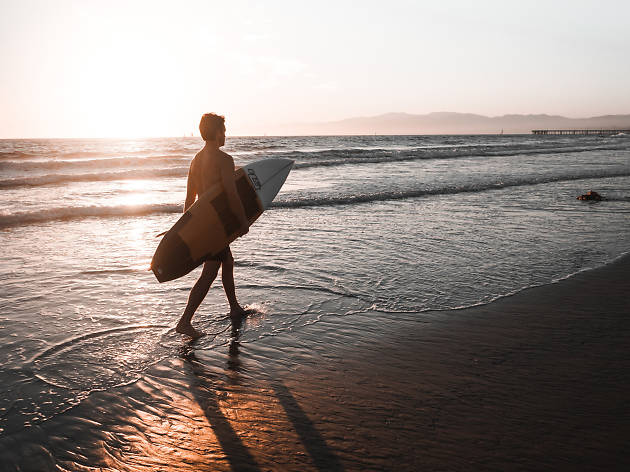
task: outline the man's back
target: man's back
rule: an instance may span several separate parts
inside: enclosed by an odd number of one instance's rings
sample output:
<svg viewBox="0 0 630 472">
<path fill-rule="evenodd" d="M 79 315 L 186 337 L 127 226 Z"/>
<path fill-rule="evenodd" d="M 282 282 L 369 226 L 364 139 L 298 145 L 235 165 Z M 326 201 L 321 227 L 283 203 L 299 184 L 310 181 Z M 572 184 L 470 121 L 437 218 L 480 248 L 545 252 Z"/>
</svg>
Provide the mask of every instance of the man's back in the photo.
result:
<svg viewBox="0 0 630 472">
<path fill-rule="evenodd" d="M 204 147 L 192 160 L 190 168 L 190 178 L 193 182 L 196 192 L 200 196 L 217 183 L 221 183 L 220 159 L 225 159 L 226 154 L 219 150 L 213 150 Z"/>
</svg>

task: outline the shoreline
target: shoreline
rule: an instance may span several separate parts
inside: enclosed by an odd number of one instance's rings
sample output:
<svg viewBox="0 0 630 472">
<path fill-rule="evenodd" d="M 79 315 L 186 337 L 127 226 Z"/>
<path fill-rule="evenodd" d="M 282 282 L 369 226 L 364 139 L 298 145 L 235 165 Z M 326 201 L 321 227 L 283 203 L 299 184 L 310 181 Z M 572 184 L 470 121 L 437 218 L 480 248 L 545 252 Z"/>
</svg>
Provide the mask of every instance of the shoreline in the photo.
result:
<svg viewBox="0 0 630 472">
<path fill-rule="evenodd" d="M 610 260 L 599 264 L 593 267 L 586 267 L 560 277 L 555 278 L 548 282 L 542 284 L 523 287 L 505 295 L 499 295 L 488 301 L 484 301 L 473 304 L 460 307 L 440 309 L 429 309 L 419 313 L 424 314 L 447 313 L 468 310 L 493 304 L 493 303 L 516 296 L 524 292 L 558 284 L 573 279 L 581 274 L 602 269 L 620 262 L 626 258 L 630 258 L 630 252 L 623 252 Z"/>
<path fill-rule="evenodd" d="M 511 470 L 618 470 L 630 465 L 627 443 L 630 431 L 630 404 L 626 399 L 630 383 L 630 354 L 627 349 L 630 327 L 628 308 L 630 304 L 630 256 L 626 254 L 607 264 L 550 284 L 529 288 L 486 304 L 452 311 L 423 313 L 422 324 L 402 323 L 367 354 L 349 355 L 344 371 L 359 381 L 360 388 L 336 375 L 336 388 L 347 402 L 365 404 L 359 422 L 363 427 L 364 458 L 383 444 L 396 444 L 381 458 L 365 465 L 386 470 L 394 466 L 398 470 L 464 470 L 468 469 Z M 300 384 L 300 388 L 315 404 L 313 414 L 327 408 Z M 343 416 L 343 410 L 338 410 L 319 417 Z M 372 438 L 371 433 L 380 423 L 382 434 Z"/>
<path fill-rule="evenodd" d="M 630 432 L 630 356 L 628 352 L 630 291 L 630 254 L 608 264 L 551 284 L 530 288 L 490 303 L 464 309 L 420 313 L 413 317 L 367 311 L 343 317 L 341 309 L 315 323 L 257 339 L 204 349 L 193 343 L 182 343 L 178 354 L 153 366 L 134 384 L 93 392 L 76 406 L 46 421 L 0 437 L 0 461 L 27 469 L 56 470 L 55 464 L 69 470 L 98 467 L 116 471 L 191 470 L 298 470 L 302 471 L 417 470 L 622 470 L 630 465 L 627 443 Z"/>
</svg>

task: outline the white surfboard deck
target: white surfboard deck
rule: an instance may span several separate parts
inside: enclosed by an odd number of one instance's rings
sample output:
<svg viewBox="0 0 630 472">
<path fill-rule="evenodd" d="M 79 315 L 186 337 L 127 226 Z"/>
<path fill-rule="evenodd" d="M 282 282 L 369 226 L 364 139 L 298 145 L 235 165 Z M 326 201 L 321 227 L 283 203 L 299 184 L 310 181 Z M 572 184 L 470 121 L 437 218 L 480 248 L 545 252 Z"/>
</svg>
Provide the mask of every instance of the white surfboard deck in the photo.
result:
<svg viewBox="0 0 630 472">
<path fill-rule="evenodd" d="M 211 256 L 217 254 L 237 238 L 239 226 L 238 220 L 232 212 L 226 195 L 221 184 L 217 183 L 206 192 L 187 210 L 164 236 L 155 252 L 150 267 L 160 282 L 176 279 L 188 273 Z M 276 158 L 257 161 L 236 170 L 235 175 L 236 187 L 250 225 L 269 207 L 284 183 L 293 165 L 293 160 Z"/>
</svg>

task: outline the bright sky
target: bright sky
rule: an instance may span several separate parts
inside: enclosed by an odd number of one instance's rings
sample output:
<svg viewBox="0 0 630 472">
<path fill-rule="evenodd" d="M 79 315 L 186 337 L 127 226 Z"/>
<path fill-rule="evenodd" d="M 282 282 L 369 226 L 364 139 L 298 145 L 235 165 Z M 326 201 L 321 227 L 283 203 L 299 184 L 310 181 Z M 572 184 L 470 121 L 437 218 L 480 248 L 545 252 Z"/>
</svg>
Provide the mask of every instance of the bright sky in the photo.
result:
<svg viewBox="0 0 630 472">
<path fill-rule="evenodd" d="M 98 137 L 198 135 L 197 124 L 202 113 L 212 111 L 227 115 L 228 135 L 272 133 L 275 123 L 326 121 L 391 112 L 426 113 L 437 111 L 469 112 L 494 116 L 509 113 L 544 113 L 578 117 L 630 112 L 630 3 L 626 0 L 553 0 L 327 1 L 210 1 L 0 0 L 0 137 Z"/>
</svg>

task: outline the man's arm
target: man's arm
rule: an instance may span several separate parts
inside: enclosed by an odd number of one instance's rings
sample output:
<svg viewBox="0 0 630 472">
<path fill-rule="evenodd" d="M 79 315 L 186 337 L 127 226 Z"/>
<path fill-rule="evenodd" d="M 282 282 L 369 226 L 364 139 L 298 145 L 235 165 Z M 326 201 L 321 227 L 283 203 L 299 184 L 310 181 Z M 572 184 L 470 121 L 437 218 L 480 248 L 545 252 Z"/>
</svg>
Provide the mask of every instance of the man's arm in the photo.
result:
<svg viewBox="0 0 630 472">
<path fill-rule="evenodd" d="M 193 176 L 193 164 L 191 164 L 188 175 L 187 184 L 187 191 L 185 203 L 184 208 L 185 213 L 189 207 L 194 203 L 198 192 L 196 188 Z"/>
<path fill-rule="evenodd" d="M 235 172 L 234 163 L 232 157 L 224 153 L 220 161 L 220 171 L 222 184 L 227 196 L 230 208 L 237 217 L 241 225 L 239 236 L 248 233 L 249 223 L 246 217 L 245 211 L 240 198 L 238 195 L 235 183 L 234 172 Z"/>
</svg>

